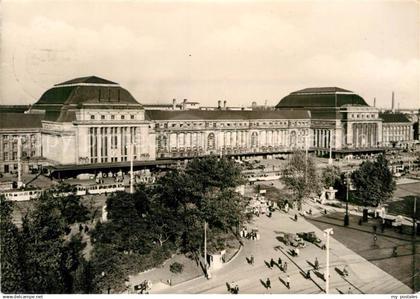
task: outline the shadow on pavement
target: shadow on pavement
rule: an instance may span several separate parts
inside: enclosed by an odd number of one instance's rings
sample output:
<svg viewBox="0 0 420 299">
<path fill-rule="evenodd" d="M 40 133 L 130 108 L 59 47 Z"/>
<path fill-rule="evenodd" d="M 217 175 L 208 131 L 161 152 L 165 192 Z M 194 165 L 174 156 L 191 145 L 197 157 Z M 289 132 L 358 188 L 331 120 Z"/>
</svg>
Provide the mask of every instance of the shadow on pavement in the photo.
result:
<svg viewBox="0 0 420 299">
<path fill-rule="evenodd" d="M 265 282 L 261 279 L 260 278 L 260 283 L 265 287 L 263 288 L 268 289 L 268 287 L 266 283 L 267 282 Z"/>
<path fill-rule="evenodd" d="M 319 278 L 325 281 L 325 279 L 324 274 L 319 272 L 320 271 L 313 271 L 314 274 Z"/>
<path fill-rule="evenodd" d="M 283 285 L 287 287 L 287 285 L 285 281 L 280 277 L 279 276 L 279 280 Z"/>
<path fill-rule="evenodd" d="M 306 261 L 310 266 L 316 270 L 316 268 L 314 264 L 307 260 Z"/>
</svg>

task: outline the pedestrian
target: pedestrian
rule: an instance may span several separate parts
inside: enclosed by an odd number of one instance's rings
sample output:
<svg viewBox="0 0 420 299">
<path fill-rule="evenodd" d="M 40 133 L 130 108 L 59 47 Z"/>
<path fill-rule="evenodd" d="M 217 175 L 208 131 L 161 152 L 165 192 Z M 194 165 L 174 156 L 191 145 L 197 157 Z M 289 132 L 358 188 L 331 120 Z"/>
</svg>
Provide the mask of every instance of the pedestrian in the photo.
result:
<svg viewBox="0 0 420 299">
<path fill-rule="evenodd" d="M 314 267 L 317 271 L 319 268 L 319 262 L 317 258 L 316 258 L 314 263 Z"/>
<path fill-rule="evenodd" d="M 234 294 L 239 294 L 239 287 L 237 284 L 234 289 L 234 291 L 235 289 Z"/>
<path fill-rule="evenodd" d="M 250 260 L 251 265 L 254 265 L 254 257 L 255 256 L 251 255 Z"/>
<path fill-rule="evenodd" d="M 79 232 L 81 233 L 83 230 L 83 225 L 81 224 L 79 224 Z"/>
<path fill-rule="evenodd" d="M 89 230 L 89 228 L 86 224 L 85 227 L 84 231 L 86 234 Z"/>
<path fill-rule="evenodd" d="M 397 251 L 397 247 L 396 245 L 393 249 L 392 256 L 395 257 L 398 255 Z"/>
<path fill-rule="evenodd" d="M 288 274 L 286 280 L 286 285 L 289 290 L 290 288 L 290 278 Z"/>
<path fill-rule="evenodd" d="M 270 266 L 272 269 L 274 265 L 274 261 L 273 258 L 271 258 L 270 262 Z"/>
<path fill-rule="evenodd" d="M 281 257 L 279 257 L 278 260 L 278 264 L 281 268 L 282 262 Z"/>
<path fill-rule="evenodd" d="M 299 248 L 296 248 L 295 251 L 296 256 L 299 256 L 300 250 L 299 252 Z"/>
<path fill-rule="evenodd" d="M 350 286 L 347 293 L 348 294 L 352 294 L 352 291 Z"/>
<path fill-rule="evenodd" d="M 271 282 L 269 278 L 267 278 L 266 283 L 266 288 L 269 289 L 270 288 L 271 290 Z"/>
<path fill-rule="evenodd" d="M 327 210 L 325 208 L 324 210 L 324 214 L 326 215 L 327 214 Z"/>
<path fill-rule="evenodd" d="M 283 266 L 283 271 L 286 272 L 287 270 L 287 262 L 285 262 Z"/>
<path fill-rule="evenodd" d="M 296 213 L 294 217 L 295 221 L 298 221 L 298 217 Z"/>
<path fill-rule="evenodd" d="M 310 276 L 310 270 L 308 270 L 306 274 L 306 278 L 308 279 L 312 278 Z"/>
</svg>

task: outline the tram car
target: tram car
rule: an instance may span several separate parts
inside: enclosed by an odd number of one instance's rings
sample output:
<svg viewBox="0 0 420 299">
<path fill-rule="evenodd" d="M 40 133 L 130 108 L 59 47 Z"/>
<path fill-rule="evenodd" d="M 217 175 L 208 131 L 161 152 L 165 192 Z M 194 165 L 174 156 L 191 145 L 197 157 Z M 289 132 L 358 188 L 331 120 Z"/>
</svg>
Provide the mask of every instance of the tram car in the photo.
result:
<svg viewBox="0 0 420 299">
<path fill-rule="evenodd" d="M 111 193 L 121 191 L 125 191 L 125 186 L 121 183 L 113 183 L 111 184 L 105 184 L 83 185 L 77 185 L 75 191 L 77 196 L 90 195 L 94 195 Z M 4 191 L 0 192 L 2 194 L 5 196 L 6 200 L 15 201 L 27 201 L 39 198 L 44 190 L 38 189 L 34 189 L 32 190 L 14 190 Z M 54 194 L 54 197 L 65 196 L 72 194 L 72 192 L 61 192 L 63 193 Z"/>
<path fill-rule="evenodd" d="M 42 190 L 38 189 L 33 189 L 35 190 L 14 190 L 4 191 L 0 193 L 4 195 L 6 199 L 6 200 L 13 201 L 27 201 L 39 198 L 42 194 Z"/>
</svg>

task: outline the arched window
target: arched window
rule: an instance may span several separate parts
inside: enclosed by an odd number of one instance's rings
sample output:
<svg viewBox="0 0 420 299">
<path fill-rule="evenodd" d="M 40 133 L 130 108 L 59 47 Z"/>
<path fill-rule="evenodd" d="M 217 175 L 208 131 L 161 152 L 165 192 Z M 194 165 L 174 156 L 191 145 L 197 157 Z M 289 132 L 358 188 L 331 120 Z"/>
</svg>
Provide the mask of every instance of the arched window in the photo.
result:
<svg viewBox="0 0 420 299">
<path fill-rule="evenodd" d="M 207 141 L 207 148 L 210 150 L 214 150 L 215 148 L 215 137 L 214 133 L 210 133 L 208 136 Z"/>
<path fill-rule="evenodd" d="M 258 147 L 258 134 L 257 132 L 253 132 L 251 136 L 251 147 L 253 148 Z"/>
</svg>

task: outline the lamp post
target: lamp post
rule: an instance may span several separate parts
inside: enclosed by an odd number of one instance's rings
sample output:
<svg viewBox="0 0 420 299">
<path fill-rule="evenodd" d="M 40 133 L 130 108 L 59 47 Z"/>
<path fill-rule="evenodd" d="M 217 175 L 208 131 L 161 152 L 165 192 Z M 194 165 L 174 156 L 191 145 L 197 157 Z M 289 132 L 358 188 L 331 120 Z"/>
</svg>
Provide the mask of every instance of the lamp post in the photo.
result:
<svg viewBox="0 0 420 299">
<path fill-rule="evenodd" d="M 348 206 L 348 200 L 349 193 L 348 195 L 349 185 L 349 174 L 347 171 L 346 176 L 346 213 L 344 217 L 344 226 L 348 226 L 349 225 L 349 221 Z"/>
<path fill-rule="evenodd" d="M 134 176 L 133 169 L 134 151 L 134 146 L 137 144 L 133 143 L 130 143 L 129 147 L 130 151 L 130 194 L 133 194 L 134 192 Z"/>
<path fill-rule="evenodd" d="M 333 229 L 331 228 L 329 228 L 324 230 L 324 236 L 326 236 L 326 264 L 325 277 L 325 281 L 326 285 L 325 286 L 325 293 L 328 294 L 329 292 L 329 252 L 329 241 L 330 235 L 333 235 Z"/>
<path fill-rule="evenodd" d="M 207 256 L 207 223 L 205 220 L 204 225 L 204 262 L 205 274 L 208 280 L 209 279 L 211 278 L 211 275 L 208 269 Z"/>
<path fill-rule="evenodd" d="M 305 184 L 307 181 L 307 172 L 308 156 L 308 140 L 309 134 L 306 134 L 305 137 Z"/>
<path fill-rule="evenodd" d="M 329 157 L 328 164 L 331 165 L 333 164 L 332 155 L 332 141 L 331 130 L 329 136 L 330 136 L 329 141 Z"/>
<path fill-rule="evenodd" d="M 21 161 L 22 149 L 22 138 L 23 137 L 19 136 L 17 138 L 17 153 L 18 171 L 18 178 L 17 187 L 20 188 L 23 186 L 21 175 L 22 169 Z"/>
</svg>

